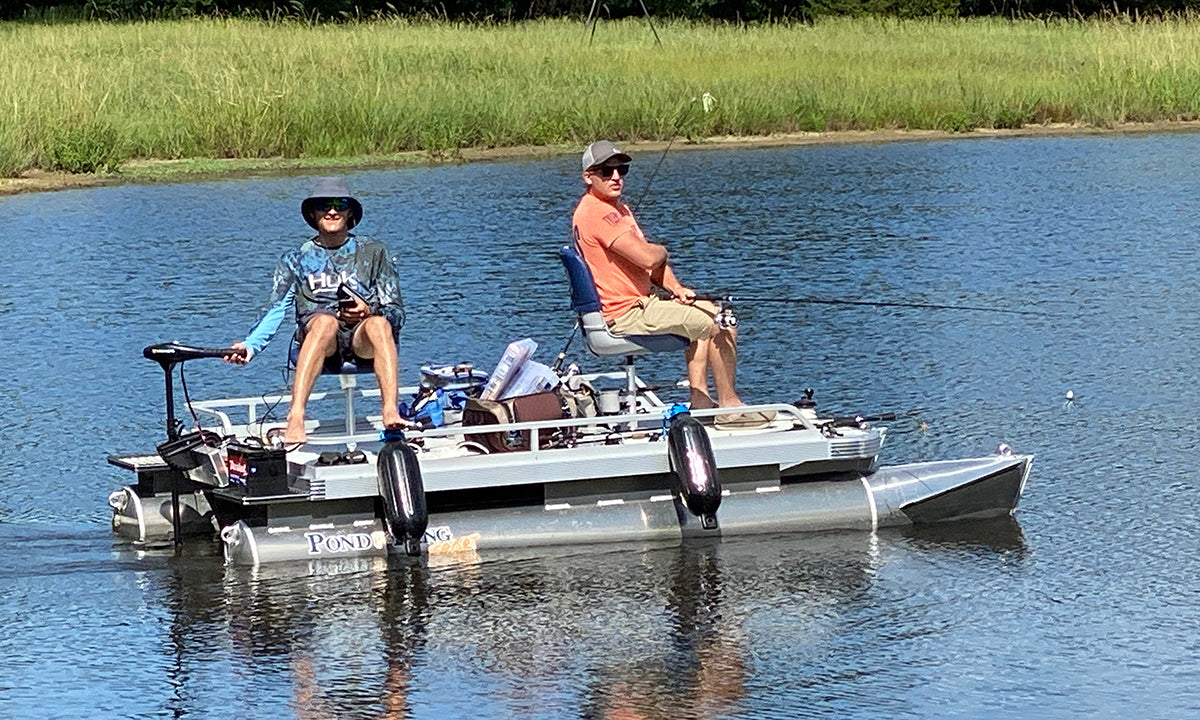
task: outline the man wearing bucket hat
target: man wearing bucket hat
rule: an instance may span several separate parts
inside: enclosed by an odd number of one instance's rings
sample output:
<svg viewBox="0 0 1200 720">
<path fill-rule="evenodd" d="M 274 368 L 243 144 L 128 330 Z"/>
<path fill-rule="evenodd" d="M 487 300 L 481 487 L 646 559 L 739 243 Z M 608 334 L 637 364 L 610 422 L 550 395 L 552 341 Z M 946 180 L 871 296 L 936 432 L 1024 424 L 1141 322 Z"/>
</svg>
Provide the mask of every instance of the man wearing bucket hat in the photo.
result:
<svg viewBox="0 0 1200 720">
<path fill-rule="evenodd" d="M 346 362 L 362 368 L 373 366 L 381 392 L 383 425 L 394 426 L 402 423 L 397 404 L 397 337 L 405 319 L 398 274 L 384 245 L 349 233 L 362 218 L 362 207 L 342 178 L 321 178 L 301 205 L 302 217 L 318 233 L 299 248 L 285 253 L 276 268 L 269 309 L 243 341 L 233 343 L 241 352 L 226 356 L 225 361 L 244 365 L 262 351 L 278 330 L 290 306 L 294 311 L 299 352 L 296 358 L 291 407 L 288 411 L 284 442 L 290 444 L 306 441 L 305 408 L 315 380 L 322 369 L 337 373 Z"/>
<path fill-rule="evenodd" d="M 613 335 L 681 335 L 690 341 L 685 355 L 692 407 L 696 409 L 744 406 L 735 388 L 737 354 L 735 328 L 719 326 L 714 319 L 719 310 L 712 303 L 695 300 L 696 293 L 678 280 L 668 262 L 668 251 L 663 245 L 648 242 L 628 206 L 619 201 L 632 158 L 610 141 L 602 140 L 589 144 L 582 156 L 583 181 L 587 189 L 573 215 L 573 231 L 576 245 L 592 273 L 601 304 L 601 311 Z M 718 428 L 750 428 L 768 425 L 774 418 L 774 412 L 735 412 L 716 416 Z M 715 403 L 707 389 L 710 370 L 718 397 Z M 655 286 L 672 295 L 667 301 L 659 298 L 653 291 Z"/>
</svg>

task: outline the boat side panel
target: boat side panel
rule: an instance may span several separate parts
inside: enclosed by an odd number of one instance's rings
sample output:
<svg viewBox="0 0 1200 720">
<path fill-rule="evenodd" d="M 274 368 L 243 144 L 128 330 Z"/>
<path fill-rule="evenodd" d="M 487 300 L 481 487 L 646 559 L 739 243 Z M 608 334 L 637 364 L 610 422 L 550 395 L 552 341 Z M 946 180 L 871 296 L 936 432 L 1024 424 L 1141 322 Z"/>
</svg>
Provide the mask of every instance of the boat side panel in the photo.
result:
<svg viewBox="0 0 1200 720">
<path fill-rule="evenodd" d="M 670 471 L 666 443 L 647 441 L 608 446 L 604 445 L 498 454 L 432 458 L 419 458 L 426 490 L 430 493 L 453 490 L 538 483 L 547 485 L 577 481 L 601 481 L 605 478 L 620 478 L 664 475 Z M 712 444 L 718 467 L 723 469 L 770 465 L 797 473 L 811 464 L 814 471 L 865 469 L 875 460 L 873 452 L 857 458 L 853 453 L 830 458 L 830 441 L 815 431 L 798 430 L 756 434 L 752 433 L 715 435 Z M 360 466 L 306 467 L 290 469 L 293 475 L 292 490 L 316 499 L 329 499 L 374 495 L 377 491 L 374 464 Z M 878 449 L 878 436 L 856 444 Z"/>
<path fill-rule="evenodd" d="M 754 488 L 738 487 L 723 499 L 717 516 L 723 536 L 816 531 L 846 529 L 871 530 L 873 526 L 872 507 L 864 484 L 856 481 L 818 481 L 799 484 L 786 484 L 781 486 Z"/>
<path fill-rule="evenodd" d="M 683 536 L 716 536 L 842 529 L 872 529 L 870 500 L 862 482 L 815 482 L 798 485 L 780 485 L 777 475 L 765 471 L 759 480 L 747 480 L 748 473 L 738 475 L 739 482 L 726 490 L 717 513 L 719 527 L 714 531 L 700 531 L 697 520 L 667 490 L 635 502 L 592 495 L 549 499 L 544 507 L 509 508 L 502 511 L 465 511 L 431 515 L 427 539 L 431 556 L 446 548 L 463 551 L 555 545 L 603 543 L 679 541 Z"/>
<path fill-rule="evenodd" d="M 565 502 L 544 506 L 505 509 L 501 511 L 466 511 L 431 515 L 426 537 L 431 556 L 447 552 L 558 545 L 646 541 L 679 541 L 681 520 L 673 497 L 667 495 L 654 501 L 574 504 Z"/>
<path fill-rule="evenodd" d="M 386 556 L 388 552 L 387 538 L 381 519 L 363 519 L 347 523 L 312 523 L 306 526 L 254 527 L 239 521 L 227 527 L 221 532 L 226 560 L 229 564 L 251 566 L 276 562 Z"/>
</svg>

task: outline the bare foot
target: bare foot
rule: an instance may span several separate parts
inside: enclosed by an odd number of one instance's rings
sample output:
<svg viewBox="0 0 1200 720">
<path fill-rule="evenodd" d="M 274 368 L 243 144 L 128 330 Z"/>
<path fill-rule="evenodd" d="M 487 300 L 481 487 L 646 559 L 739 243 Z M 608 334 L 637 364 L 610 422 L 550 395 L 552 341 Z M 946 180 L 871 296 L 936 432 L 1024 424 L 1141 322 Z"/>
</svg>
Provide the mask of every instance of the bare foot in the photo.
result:
<svg viewBox="0 0 1200 720">
<path fill-rule="evenodd" d="M 399 426 L 406 424 L 396 408 L 385 408 L 382 412 L 382 422 L 385 428 Z"/>
<path fill-rule="evenodd" d="M 297 444 L 306 442 L 307 436 L 303 417 L 297 417 L 289 415 L 283 440 L 286 445 Z"/>
<path fill-rule="evenodd" d="M 689 403 L 691 410 L 701 410 L 715 408 L 717 406 L 709 395 L 703 391 L 693 390 L 690 393 Z"/>
</svg>

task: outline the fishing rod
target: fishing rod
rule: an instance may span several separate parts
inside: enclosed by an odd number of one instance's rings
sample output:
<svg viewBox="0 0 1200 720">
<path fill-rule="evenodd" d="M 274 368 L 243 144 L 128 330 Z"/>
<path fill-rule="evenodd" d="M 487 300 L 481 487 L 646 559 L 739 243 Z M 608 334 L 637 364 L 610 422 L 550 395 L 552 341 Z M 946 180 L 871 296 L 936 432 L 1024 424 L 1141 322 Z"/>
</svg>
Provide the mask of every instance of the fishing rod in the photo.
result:
<svg viewBox="0 0 1200 720">
<path fill-rule="evenodd" d="M 551 368 L 555 373 L 559 373 L 566 358 L 568 350 L 581 326 L 581 321 L 577 320 L 573 327 L 572 331 L 564 346 L 557 356 Z"/>
<path fill-rule="evenodd" d="M 648 196 L 652 184 L 658 172 L 666 158 L 678 133 L 679 128 L 685 119 L 689 117 L 695 107 L 697 100 L 699 100 L 705 114 L 709 113 L 716 102 L 714 97 L 709 92 L 705 92 L 698 98 L 693 96 L 677 118 L 672 128 L 671 135 L 667 144 L 650 174 L 637 200 L 629 206 L 632 211 L 636 211 L 644 199 Z"/>
<path fill-rule="evenodd" d="M 763 297 L 705 294 L 696 294 L 695 299 L 718 303 L 735 304 L 739 302 L 839 305 L 875 307 L 893 307 L 974 311 L 1025 315 L 1048 316 L 1048 313 L 1037 311 L 964 305 L 883 301 L 872 301 L 802 297 L 795 298 Z"/>
</svg>

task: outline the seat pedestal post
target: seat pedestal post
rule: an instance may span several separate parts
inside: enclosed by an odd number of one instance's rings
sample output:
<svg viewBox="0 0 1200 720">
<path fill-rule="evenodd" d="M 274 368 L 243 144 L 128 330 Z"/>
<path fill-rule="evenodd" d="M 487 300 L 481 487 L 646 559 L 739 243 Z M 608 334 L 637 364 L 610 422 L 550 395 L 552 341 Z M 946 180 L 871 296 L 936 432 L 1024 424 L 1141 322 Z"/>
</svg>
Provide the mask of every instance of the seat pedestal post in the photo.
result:
<svg viewBox="0 0 1200 720">
<path fill-rule="evenodd" d="M 345 399 L 345 431 L 347 435 L 353 434 L 356 429 L 356 425 L 354 403 L 354 392 L 357 386 L 356 376 L 352 374 L 339 374 L 339 383 L 344 393 Z"/>
<path fill-rule="evenodd" d="M 637 402 L 637 392 L 635 368 L 633 355 L 627 355 L 625 361 L 626 386 L 625 386 L 623 402 L 626 414 L 630 414 L 636 412 Z"/>
</svg>

